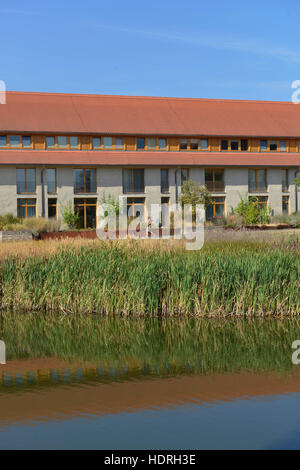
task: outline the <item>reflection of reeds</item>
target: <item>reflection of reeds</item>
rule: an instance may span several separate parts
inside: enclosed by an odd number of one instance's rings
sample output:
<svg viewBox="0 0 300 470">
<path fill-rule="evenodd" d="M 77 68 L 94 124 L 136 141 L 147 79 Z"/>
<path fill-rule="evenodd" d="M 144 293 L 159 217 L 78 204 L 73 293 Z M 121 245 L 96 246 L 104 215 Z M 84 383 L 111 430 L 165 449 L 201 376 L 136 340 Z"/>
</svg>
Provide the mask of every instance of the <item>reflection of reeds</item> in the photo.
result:
<svg viewBox="0 0 300 470">
<path fill-rule="evenodd" d="M 235 315 L 256 314 L 300 314 L 300 250 L 292 244 L 283 247 L 251 242 L 210 242 L 200 251 L 187 252 L 183 249 L 184 245 L 173 242 L 151 244 L 151 242 L 96 242 L 87 244 L 61 245 L 50 255 L 10 258 L 4 260 L 0 268 L 0 274 L 2 282 L 2 308 L 11 310 L 60 311 L 67 313 L 91 313 L 133 315 L 159 314 L 182 315 L 230 314 Z"/>
<path fill-rule="evenodd" d="M 46 315 L 24 314 L 17 315 L 3 314 L 0 318 L 0 334 L 7 346 L 7 362 L 14 359 L 55 357 L 65 361 L 86 367 L 102 367 L 103 374 L 109 378 L 112 370 L 116 369 L 114 376 L 128 375 L 133 376 L 152 374 L 159 375 L 195 373 L 209 374 L 219 372 L 250 371 L 276 371 L 292 369 L 291 355 L 293 351 L 291 347 L 293 341 L 300 338 L 300 322 L 297 318 L 283 319 L 206 319 L 190 318 L 182 319 L 170 318 L 166 319 L 150 318 L 129 319 L 125 318 L 75 315 L 67 316 L 50 314 Z"/>
</svg>

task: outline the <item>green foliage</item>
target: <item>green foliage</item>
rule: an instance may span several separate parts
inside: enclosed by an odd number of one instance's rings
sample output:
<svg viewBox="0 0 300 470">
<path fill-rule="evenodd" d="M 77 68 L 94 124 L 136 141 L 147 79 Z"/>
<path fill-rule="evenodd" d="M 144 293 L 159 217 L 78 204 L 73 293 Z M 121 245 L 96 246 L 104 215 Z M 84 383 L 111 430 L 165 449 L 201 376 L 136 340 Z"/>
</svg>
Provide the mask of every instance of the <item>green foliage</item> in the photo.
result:
<svg viewBox="0 0 300 470">
<path fill-rule="evenodd" d="M 72 230 L 78 228 L 79 228 L 79 223 L 80 221 L 79 214 L 75 212 L 71 202 L 70 200 L 63 208 L 62 213 L 62 219 L 64 224 L 66 224 L 68 228 Z"/>
<path fill-rule="evenodd" d="M 3 230 L 4 227 L 8 225 L 11 226 L 14 224 L 22 224 L 23 220 L 23 219 L 13 216 L 13 214 L 9 213 L 1 216 L 0 217 L 0 230 Z"/>
<path fill-rule="evenodd" d="M 212 203 L 212 199 L 208 190 L 206 186 L 202 186 L 194 181 L 189 179 L 184 182 L 182 186 L 182 191 L 179 200 L 182 204 L 188 204 L 192 205 L 193 211 L 194 212 L 197 204 L 203 204 L 205 208 Z"/>
<path fill-rule="evenodd" d="M 258 204 L 258 200 L 255 196 L 248 199 L 247 198 L 243 199 L 242 197 L 239 203 L 234 212 L 239 215 L 242 219 L 245 225 L 254 225 L 262 223 L 265 224 L 269 222 L 271 212 L 269 207 L 265 204 L 263 208 L 260 208 Z"/>
</svg>

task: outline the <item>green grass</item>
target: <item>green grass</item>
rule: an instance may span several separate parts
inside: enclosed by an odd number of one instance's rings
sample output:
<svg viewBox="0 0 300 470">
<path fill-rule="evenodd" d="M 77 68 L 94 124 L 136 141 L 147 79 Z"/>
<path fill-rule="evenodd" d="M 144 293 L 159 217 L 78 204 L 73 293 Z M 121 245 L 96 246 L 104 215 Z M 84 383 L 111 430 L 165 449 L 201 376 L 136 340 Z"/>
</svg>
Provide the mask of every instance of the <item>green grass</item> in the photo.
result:
<svg viewBox="0 0 300 470">
<path fill-rule="evenodd" d="M 213 315 L 295 315 L 300 313 L 300 258 L 299 245 L 276 246 L 253 242 L 225 243 L 214 242 L 207 245 L 203 250 L 190 252 L 180 249 L 143 249 L 141 244 L 100 243 L 73 251 L 66 249 L 51 256 L 33 257 L 22 259 L 7 258 L 0 266 L 1 294 L 2 310 L 19 311 L 59 311 L 67 313 L 91 313 L 111 315 L 196 315 L 200 316 Z"/>
</svg>

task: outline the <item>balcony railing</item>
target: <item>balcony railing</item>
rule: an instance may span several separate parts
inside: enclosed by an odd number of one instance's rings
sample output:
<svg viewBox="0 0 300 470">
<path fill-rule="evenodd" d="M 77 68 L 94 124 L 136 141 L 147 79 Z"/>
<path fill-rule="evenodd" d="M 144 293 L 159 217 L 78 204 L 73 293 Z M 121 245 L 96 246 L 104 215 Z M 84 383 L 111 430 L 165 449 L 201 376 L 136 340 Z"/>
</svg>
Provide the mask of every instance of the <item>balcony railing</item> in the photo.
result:
<svg viewBox="0 0 300 470">
<path fill-rule="evenodd" d="M 209 191 L 212 192 L 224 192 L 225 190 L 225 185 L 223 181 L 218 181 L 212 182 L 214 181 L 208 181 L 210 182 L 206 182 L 206 186 Z"/>
</svg>

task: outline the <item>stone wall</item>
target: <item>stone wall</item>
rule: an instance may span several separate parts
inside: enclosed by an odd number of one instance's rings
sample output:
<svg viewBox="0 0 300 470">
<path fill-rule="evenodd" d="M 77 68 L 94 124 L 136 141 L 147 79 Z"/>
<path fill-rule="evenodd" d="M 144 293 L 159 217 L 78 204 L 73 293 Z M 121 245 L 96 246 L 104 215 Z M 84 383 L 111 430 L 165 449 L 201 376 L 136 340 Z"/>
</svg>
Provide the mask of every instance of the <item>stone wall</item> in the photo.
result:
<svg viewBox="0 0 300 470">
<path fill-rule="evenodd" d="M 7 242 L 14 241 L 12 242 L 19 241 L 32 240 L 33 236 L 31 231 L 0 231 L 0 242 Z"/>
</svg>

